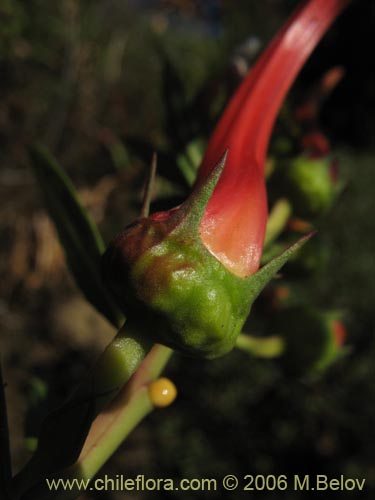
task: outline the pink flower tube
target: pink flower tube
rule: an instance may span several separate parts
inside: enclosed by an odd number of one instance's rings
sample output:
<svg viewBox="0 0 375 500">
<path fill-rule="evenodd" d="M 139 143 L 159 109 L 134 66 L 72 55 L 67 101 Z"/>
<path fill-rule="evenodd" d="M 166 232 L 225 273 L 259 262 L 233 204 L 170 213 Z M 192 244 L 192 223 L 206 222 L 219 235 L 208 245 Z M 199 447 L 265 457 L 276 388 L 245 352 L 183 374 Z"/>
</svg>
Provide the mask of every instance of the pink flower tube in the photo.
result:
<svg viewBox="0 0 375 500">
<path fill-rule="evenodd" d="M 265 186 L 264 169 L 267 148 L 274 123 L 285 96 L 303 65 L 323 35 L 340 12 L 347 4 L 348 0 L 308 0 L 297 9 L 266 49 L 234 95 L 225 110 L 211 137 L 198 174 L 198 184 L 204 179 L 222 156 L 225 150 L 229 150 L 225 168 L 204 214 L 200 227 L 200 234 L 203 243 L 217 259 L 233 273 L 242 277 L 249 276 L 258 270 L 260 263 L 267 219 L 267 199 Z"/>
</svg>

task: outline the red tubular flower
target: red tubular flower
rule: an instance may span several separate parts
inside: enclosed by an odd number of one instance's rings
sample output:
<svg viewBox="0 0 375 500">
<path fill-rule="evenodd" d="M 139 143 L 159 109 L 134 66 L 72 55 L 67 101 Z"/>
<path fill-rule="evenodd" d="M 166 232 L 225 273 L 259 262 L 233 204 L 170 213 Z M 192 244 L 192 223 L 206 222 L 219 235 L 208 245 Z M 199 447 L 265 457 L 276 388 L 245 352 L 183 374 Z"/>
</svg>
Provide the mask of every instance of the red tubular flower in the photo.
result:
<svg viewBox="0 0 375 500">
<path fill-rule="evenodd" d="M 211 359 L 223 355 L 232 349 L 250 312 L 253 302 L 265 286 L 285 263 L 304 243 L 308 237 L 300 240 L 258 271 L 267 217 L 267 204 L 263 169 L 267 145 L 276 114 L 285 95 L 300 68 L 329 25 L 345 4 L 347 0 L 309 0 L 292 17 L 264 54 L 231 100 L 212 137 L 200 169 L 197 184 L 188 199 L 177 208 L 137 219 L 110 243 L 102 259 L 103 277 L 109 289 L 126 315 L 142 323 L 144 332 L 156 342 L 164 344 L 188 354 Z"/>
<path fill-rule="evenodd" d="M 225 168 L 212 197 L 209 202 L 200 226 L 200 231 L 202 242 L 218 260 L 232 272 L 241 277 L 249 276 L 258 270 L 263 246 L 267 217 L 267 201 L 264 174 L 264 167 L 267 147 L 272 129 L 281 104 L 300 69 L 332 22 L 349 1 L 347 0 L 309 0 L 297 9 L 270 44 L 234 95 L 224 112 L 210 140 L 198 174 L 198 183 L 204 179 L 222 156 L 225 150 L 230 149 Z"/>
</svg>

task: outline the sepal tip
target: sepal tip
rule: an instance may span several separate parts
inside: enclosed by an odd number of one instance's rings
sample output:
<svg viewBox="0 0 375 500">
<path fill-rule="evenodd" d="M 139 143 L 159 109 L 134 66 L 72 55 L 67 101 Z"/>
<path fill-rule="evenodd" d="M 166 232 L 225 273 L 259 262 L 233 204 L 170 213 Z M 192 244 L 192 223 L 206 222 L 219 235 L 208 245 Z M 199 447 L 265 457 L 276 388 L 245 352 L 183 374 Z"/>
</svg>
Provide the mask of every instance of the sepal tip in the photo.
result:
<svg viewBox="0 0 375 500">
<path fill-rule="evenodd" d="M 263 289 L 271 280 L 285 263 L 309 240 L 317 233 L 317 231 L 313 231 L 302 237 L 296 242 L 285 250 L 278 256 L 274 258 L 260 269 L 258 272 L 246 278 L 250 293 L 254 300 L 260 294 Z"/>
<path fill-rule="evenodd" d="M 174 214 L 174 217 L 180 219 L 182 223 L 180 227 L 186 228 L 187 227 L 191 230 L 196 231 L 198 230 L 208 203 L 220 179 L 225 167 L 229 151 L 227 148 L 223 155 L 204 180 L 195 186 L 195 188 L 187 199 Z"/>
</svg>

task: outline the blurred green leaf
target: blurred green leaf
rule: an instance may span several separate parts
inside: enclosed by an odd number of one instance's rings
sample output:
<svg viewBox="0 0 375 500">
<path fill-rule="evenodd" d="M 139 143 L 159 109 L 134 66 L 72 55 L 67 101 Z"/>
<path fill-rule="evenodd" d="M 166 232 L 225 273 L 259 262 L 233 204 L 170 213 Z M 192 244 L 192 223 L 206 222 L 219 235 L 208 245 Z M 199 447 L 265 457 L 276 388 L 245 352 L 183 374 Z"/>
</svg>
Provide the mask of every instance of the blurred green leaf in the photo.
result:
<svg viewBox="0 0 375 500">
<path fill-rule="evenodd" d="M 247 334 L 241 333 L 238 337 L 236 341 L 236 347 L 241 350 L 251 355 L 262 358 L 274 358 L 278 357 L 283 353 L 284 349 L 284 340 L 279 336 L 259 337 Z"/>
<path fill-rule="evenodd" d="M 111 157 L 113 165 L 117 172 L 121 172 L 128 167 L 131 162 L 130 156 L 128 151 L 125 145 L 120 140 L 116 139 L 110 143 L 107 147 Z"/>
<path fill-rule="evenodd" d="M 105 248 L 102 238 L 96 226 L 87 212 L 78 199 L 77 193 L 69 178 L 56 161 L 44 147 L 36 146 L 30 149 L 30 156 L 35 174 L 42 193 L 47 210 L 55 225 L 62 245 L 64 249 L 69 267 L 75 278 L 76 282 L 88 301 L 116 327 L 120 326 L 122 319 L 122 315 L 113 302 L 102 282 L 100 274 L 100 260 Z"/>
<path fill-rule="evenodd" d="M 195 181 L 199 167 L 203 157 L 205 145 L 203 140 L 196 138 L 187 144 L 187 145 L 183 152 L 177 156 L 177 165 L 189 186 L 193 185 Z"/>
<path fill-rule="evenodd" d="M 276 240 L 285 228 L 289 218 L 292 212 L 292 208 L 289 202 L 286 198 L 279 198 L 274 204 L 271 210 L 267 221 L 267 225 L 264 246 L 266 247 Z"/>
<path fill-rule="evenodd" d="M 177 158 L 177 164 L 179 169 L 183 175 L 186 181 L 189 186 L 192 186 L 195 180 L 196 176 L 196 171 L 193 166 L 188 157 L 184 154 L 180 154 Z"/>
</svg>

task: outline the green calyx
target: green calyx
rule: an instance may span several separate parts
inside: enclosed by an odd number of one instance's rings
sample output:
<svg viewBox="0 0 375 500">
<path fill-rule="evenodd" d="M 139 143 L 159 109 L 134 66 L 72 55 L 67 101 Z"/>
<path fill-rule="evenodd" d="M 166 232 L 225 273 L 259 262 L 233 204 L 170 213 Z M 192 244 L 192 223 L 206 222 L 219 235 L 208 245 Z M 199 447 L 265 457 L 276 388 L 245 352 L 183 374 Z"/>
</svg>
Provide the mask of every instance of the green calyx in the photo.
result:
<svg viewBox="0 0 375 500">
<path fill-rule="evenodd" d="M 205 181 L 195 189 L 189 198 L 179 207 L 162 218 L 142 218 L 127 228 L 110 244 L 103 258 L 103 275 L 107 285 L 128 317 L 135 317 L 138 323 L 153 341 L 167 345 L 186 354 L 207 358 L 219 357 L 232 349 L 250 311 L 253 302 L 267 283 L 292 254 L 308 239 L 302 239 L 250 277 L 242 278 L 233 274 L 211 254 L 203 244 L 199 235 L 199 226 L 207 204 L 225 165 L 225 155 Z"/>
</svg>

